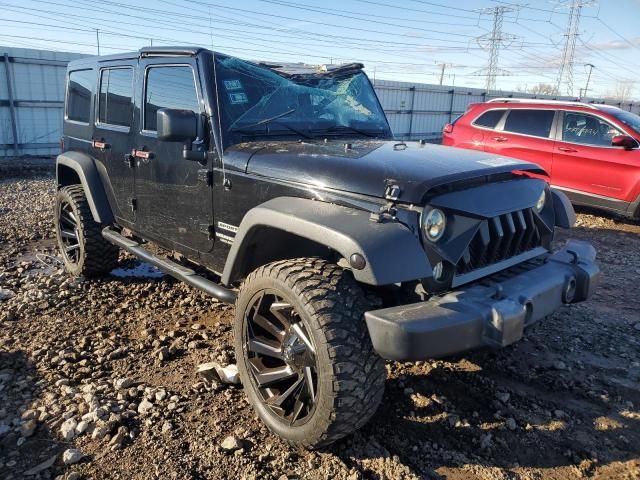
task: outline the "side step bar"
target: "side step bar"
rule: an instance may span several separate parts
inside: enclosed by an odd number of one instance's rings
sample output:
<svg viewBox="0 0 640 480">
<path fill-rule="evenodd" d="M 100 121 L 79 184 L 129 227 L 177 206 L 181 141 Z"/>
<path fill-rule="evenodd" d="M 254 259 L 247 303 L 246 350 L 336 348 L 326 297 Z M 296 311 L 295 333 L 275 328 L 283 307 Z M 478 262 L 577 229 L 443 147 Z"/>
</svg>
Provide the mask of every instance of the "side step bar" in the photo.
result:
<svg viewBox="0 0 640 480">
<path fill-rule="evenodd" d="M 201 290 L 219 300 L 226 303 L 233 304 L 236 298 L 236 293 L 232 290 L 226 288 L 199 275 L 193 270 L 189 268 L 178 264 L 168 259 L 156 256 L 147 250 L 138 243 L 107 227 L 102 230 L 102 236 L 108 241 L 124 249 L 146 263 L 153 265 L 163 272 L 196 288 Z"/>
</svg>

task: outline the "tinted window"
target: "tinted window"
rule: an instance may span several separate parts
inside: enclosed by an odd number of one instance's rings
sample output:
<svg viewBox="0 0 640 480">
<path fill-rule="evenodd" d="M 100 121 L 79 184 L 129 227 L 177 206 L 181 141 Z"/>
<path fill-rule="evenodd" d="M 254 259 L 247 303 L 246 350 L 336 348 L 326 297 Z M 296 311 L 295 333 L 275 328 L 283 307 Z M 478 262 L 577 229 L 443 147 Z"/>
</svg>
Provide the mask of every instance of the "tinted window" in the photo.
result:
<svg viewBox="0 0 640 480">
<path fill-rule="evenodd" d="M 87 123 L 90 121 L 90 114 L 91 98 L 94 80 L 94 74 L 93 70 L 78 70 L 69 73 L 68 86 L 67 109 L 67 118 L 70 120 Z"/>
<path fill-rule="evenodd" d="M 481 115 L 479 118 L 474 121 L 474 125 L 482 127 L 491 128 L 495 128 L 498 122 L 504 114 L 505 110 L 490 110 Z"/>
<path fill-rule="evenodd" d="M 190 66 L 178 66 L 174 67 L 154 67 L 149 69 L 147 74 L 146 93 L 144 113 L 144 130 L 157 131 L 157 110 L 163 108 L 181 109 L 199 112 L 199 108 L 193 72 Z"/>
<path fill-rule="evenodd" d="M 565 112 L 563 121 L 562 140 L 569 142 L 574 143 L 602 146 L 611 146 L 612 137 L 623 134 L 610 124 L 599 118 L 591 115 L 586 114 Z"/>
<path fill-rule="evenodd" d="M 540 137 L 549 137 L 555 112 L 552 110 L 538 110 L 514 109 L 509 112 L 505 122 L 504 131 L 523 134 Z"/>
<path fill-rule="evenodd" d="M 101 74 L 99 106 L 98 119 L 100 123 L 122 126 L 130 126 L 132 115 L 132 106 L 131 102 L 133 70 L 129 68 L 123 69 L 111 69 L 103 70 Z"/>
</svg>

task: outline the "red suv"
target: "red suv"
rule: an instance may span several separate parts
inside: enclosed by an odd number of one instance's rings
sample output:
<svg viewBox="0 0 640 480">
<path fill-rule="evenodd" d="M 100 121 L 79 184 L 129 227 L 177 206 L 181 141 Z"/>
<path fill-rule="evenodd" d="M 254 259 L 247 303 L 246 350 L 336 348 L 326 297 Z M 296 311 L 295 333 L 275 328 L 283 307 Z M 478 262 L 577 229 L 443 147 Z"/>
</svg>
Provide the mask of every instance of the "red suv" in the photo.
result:
<svg viewBox="0 0 640 480">
<path fill-rule="evenodd" d="M 565 192 L 574 204 L 594 206 L 629 217 L 640 218 L 640 116 L 612 106 L 569 102 L 523 99 L 495 99 L 485 103 L 471 105 L 463 115 L 443 128 L 443 145 L 486 151 L 537 163 L 548 172 L 552 186 Z"/>
</svg>

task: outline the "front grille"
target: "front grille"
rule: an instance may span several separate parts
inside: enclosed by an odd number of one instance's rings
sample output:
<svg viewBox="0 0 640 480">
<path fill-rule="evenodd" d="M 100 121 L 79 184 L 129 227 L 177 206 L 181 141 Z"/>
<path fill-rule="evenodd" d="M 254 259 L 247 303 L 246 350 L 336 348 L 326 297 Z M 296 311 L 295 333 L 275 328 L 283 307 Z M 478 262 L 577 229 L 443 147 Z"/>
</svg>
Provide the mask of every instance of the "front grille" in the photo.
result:
<svg viewBox="0 0 640 480">
<path fill-rule="evenodd" d="M 462 257 L 456 266 L 456 274 L 463 274 L 507 259 L 535 248 L 542 245 L 542 237 L 533 210 L 530 208 L 505 214 L 482 221 L 479 229 L 464 252 Z"/>
</svg>

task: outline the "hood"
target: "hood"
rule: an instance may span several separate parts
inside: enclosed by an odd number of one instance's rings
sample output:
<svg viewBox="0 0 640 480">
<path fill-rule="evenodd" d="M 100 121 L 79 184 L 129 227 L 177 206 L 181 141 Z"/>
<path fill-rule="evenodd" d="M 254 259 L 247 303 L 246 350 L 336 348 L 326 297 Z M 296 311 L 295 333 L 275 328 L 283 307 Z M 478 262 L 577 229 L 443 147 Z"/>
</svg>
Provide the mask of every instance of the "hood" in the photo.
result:
<svg viewBox="0 0 640 480">
<path fill-rule="evenodd" d="M 540 174 L 545 172 L 536 165 L 510 158 L 475 151 L 415 142 L 402 143 L 383 140 L 357 141 L 342 139 L 323 142 L 305 142 L 285 141 L 253 142 L 234 146 L 225 152 L 225 159 L 235 159 L 235 167 L 255 175 L 377 197 L 383 197 L 387 184 L 399 185 L 401 192 L 397 200 L 408 203 L 422 203 L 426 191 L 438 185 L 516 170 L 527 170 Z M 239 160 L 245 165 L 238 165 Z"/>
</svg>

